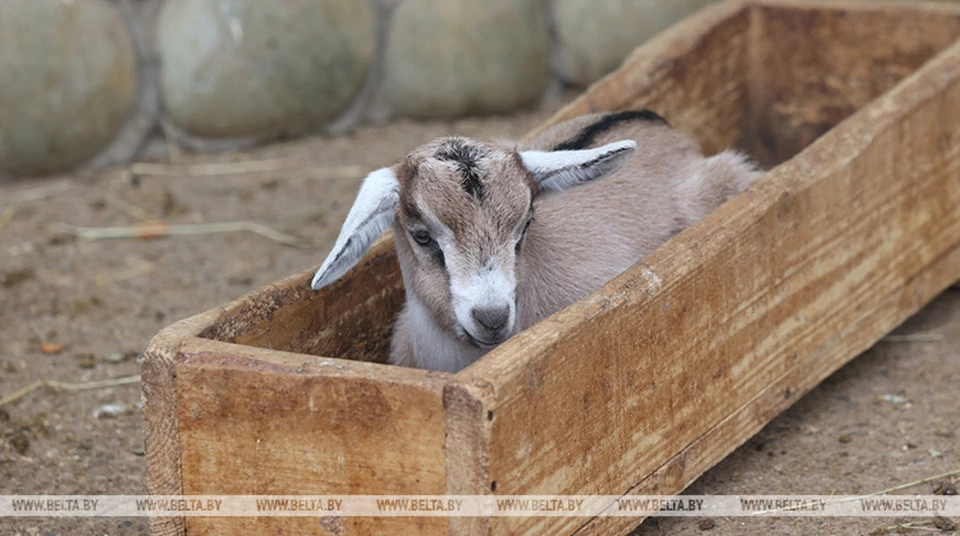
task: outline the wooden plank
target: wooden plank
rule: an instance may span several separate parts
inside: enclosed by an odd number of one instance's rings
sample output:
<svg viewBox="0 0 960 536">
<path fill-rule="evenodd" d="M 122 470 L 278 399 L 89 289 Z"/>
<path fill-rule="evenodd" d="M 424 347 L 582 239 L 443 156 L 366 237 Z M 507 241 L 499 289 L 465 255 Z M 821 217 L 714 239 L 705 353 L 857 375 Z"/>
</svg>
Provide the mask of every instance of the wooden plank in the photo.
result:
<svg viewBox="0 0 960 536">
<path fill-rule="evenodd" d="M 825 374 L 841 366 L 958 277 L 954 252 L 960 236 L 960 43 L 827 134 L 794 159 L 771 172 L 753 188 L 671 242 L 596 293 L 511 340 L 456 377 L 474 410 L 475 459 L 484 461 L 473 478 L 505 494 L 594 494 L 627 492 L 725 420 L 791 373 L 799 375 L 793 389 L 806 390 Z M 490 533 L 571 532 L 583 523 L 575 518 L 491 518 Z M 721 444 L 710 444 L 701 471 L 752 434 L 748 426 Z M 778 406 L 753 408 L 764 421 L 774 418 Z M 845 336 L 872 316 L 869 329 Z M 658 489 L 659 494 L 682 490 L 679 479 L 674 487 Z M 926 279 L 930 284 L 911 288 L 911 282 Z M 482 417 L 486 411 L 495 415 L 489 423 Z"/>
<path fill-rule="evenodd" d="M 787 160 L 852 113 L 874 100 L 955 41 L 960 34 L 960 12 L 955 5 L 922 2 L 866 4 L 862 2 L 760 2 L 753 9 L 753 31 L 751 93 L 751 154 L 769 167 Z"/>
<path fill-rule="evenodd" d="M 887 333 L 887 326 L 898 325 L 918 311 L 960 275 L 960 246 L 955 246 L 921 273 L 883 299 L 881 306 L 855 322 L 843 327 L 842 331 L 811 352 L 812 358 L 803 363 L 795 363 L 784 375 L 768 386 L 759 394 L 674 456 L 666 463 L 627 491 L 627 494 L 659 494 L 669 490 L 681 490 L 693 483 L 701 475 L 757 433 L 769 422 L 836 370 L 835 355 L 858 354 L 869 349 L 872 344 Z M 611 534 L 628 532 L 641 521 L 636 518 L 605 517 L 592 519 L 577 530 L 577 534 Z"/>
<path fill-rule="evenodd" d="M 362 262 L 337 282 L 319 291 L 312 290 L 309 285 L 317 268 L 309 270 L 256 290 L 223 307 L 216 318 L 199 335 L 206 338 L 238 344 L 298 353 L 363 361 L 384 362 L 388 355 L 392 324 L 405 298 L 391 234 L 376 242 Z"/>
<path fill-rule="evenodd" d="M 312 357 L 194 338 L 182 342 L 177 364 L 177 405 L 182 456 L 182 487 L 185 494 L 335 495 L 358 494 L 445 494 L 443 387 L 448 374 Z M 213 518 L 191 517 L 186 519 L 187 533 L 268 534 L 291 532 L 377 534 L 411 531 L 420 534 L 447 533 L 446 518 L 285 518 L 279 517 Z"/>
<path fill-rule="evenodd" d="M 215 313 L 208 312 L 176 323 L 164 329 L 153 338 L 144 352 L 141 367 L 141 399 L 144 410 L 144 432 L 147 490 L 152 495 L 178 495 L 182 493 L 181 463 L 181 449 L 176 392 L 176 360 L 182 341 L 194 335 L 215 318 Z M 157 536 L 179 535 L 184 533 L 184 519 L 180 517 L 152 517 L 150 521 L 151 533 Z"/>
<path fill-rule="evenodd" d="M 143 409 L 147 491 L 155 495 L 178 495 L 184 492 L 182 470 L 183 445 L 180 434 L 180 401 L 177 397 L 177 359 L 183 343 L 196 337 L 217 338 L 258 347 L 349 357 L 359 360 L 384 360 L 387 353 L 390 325 L 404 298 L 391 238 L 385 237 L 374 245 L 364 262 L 334 285 L 316 294 L 307 285 L 315 270 L 310 270 L 256 290 L 227 305 L 178 322 L 161 331 L 152 339 L 144 353 L 141 384 Z M 151 517 L 151 533 L 158 536 L 186 534 L 185 519 L 181 517 Z M 245 351 L 269 359 L 270 354 L 251 347 Z M 371 330 L 369 326 L 384 326 L 380 331 Z"/>
</svg>

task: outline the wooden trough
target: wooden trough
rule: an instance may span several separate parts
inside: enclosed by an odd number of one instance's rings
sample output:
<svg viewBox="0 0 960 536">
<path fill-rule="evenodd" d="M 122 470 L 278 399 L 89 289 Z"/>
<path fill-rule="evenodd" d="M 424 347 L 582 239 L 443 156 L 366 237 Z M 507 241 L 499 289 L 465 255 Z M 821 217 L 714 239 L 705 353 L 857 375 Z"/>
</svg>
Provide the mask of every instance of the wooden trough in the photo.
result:
<svg viewBox="0 0 960 536">
<path fill-rule="evenodd" d="M 592 295 L 523 332 L 469 368 L 455 375 L 382 365 L 392 320 L 404 300 L 392 242 L 381 240 L 361 267 L 319 294 L 308 288 L 313 269 L 257 290 L 232 303 L 170 326 L 153 339 L 142 363 L 149 492 L 156 494 L 672 494 L 680 491 L 827 376 L 867 348 L 960 278 L 960 4 L 728 1 L 702 11 L 637 49 L 623 65 L 542 126 L 590 111 L 651 108 L 697 139 L 708 154 L 733 145 L 746 150 L 772 170 L 756 185 Z M 154 519 L 155 534 L 304 532 L 454 534 L 626 532 L 641 520 L 621 517 L 367 518 L 169 518 Z"/>
</svg>

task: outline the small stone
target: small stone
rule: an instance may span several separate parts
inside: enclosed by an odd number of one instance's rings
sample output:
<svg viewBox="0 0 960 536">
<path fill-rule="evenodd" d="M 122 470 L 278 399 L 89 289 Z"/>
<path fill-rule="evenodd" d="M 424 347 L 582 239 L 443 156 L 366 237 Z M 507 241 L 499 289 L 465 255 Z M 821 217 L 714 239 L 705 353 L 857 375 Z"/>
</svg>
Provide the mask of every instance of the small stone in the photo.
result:
<svg viewBox="0 0 960 536">
<path fill-rule="evenodd" d="M 96 355 L 92 353 L 84 353 L 76 356 L 76 362 L 78 367 L 82 369 L 91 369 L 96 367 L 100 363 L 100 359 Z"/>
<path fill-rule="evenodd" d="M 131 407 L 125 404 L 112 403 L 110 404 L 105 404 L 97 408 L 93 413 L 93 417 L 99 419 L 116 417 L 128 414 L 131 412 Z"/>
<path fill-rule="evenodd" d="M 506 112 L 534 103 L 544 91 L 549 81 L 549 22 L 541 0 L 406 0 L 396 9 L 390 30 L 385 62 L 384 91 L 387 101 L 397 114 L 416 117 L 450 117 L 473 114 Z"/>
<path fill-rule="evenodd" d="M 96 307 L 103 304 L 95 303 L 95 298 L 93 299 L 83 299 L 75 300 L 72 304 L 73 313 L 80 315 L 88 313 Z"/>
<path fill-rule="evenodd" d="M 675 0 L 660 2 L 641 2 L 634 0 L 556 0 L 554 6 L 554 21 L 558 43 L 558 51 L 553 60 L 553 66 L 558 75 L 566 81 L 578 85 L 585 86 L 613 70 L 637 47 L 661 31 L 714 0 Z"/>
<path fill-rule="evenodd" d="M 119 363 L 127 361 L 135 360 L 139 352 L 133 351 L 129 351 L 127 352 L 115 352 L 110 354 L 104 358 L 104 361 L 110 363 Z"/>
<path fill-rule="evenodd" d="M 2 285 L 4 289 L 12 289 L 19 286 L 35 277 L 35 270 L 29 267 L 24 269 L 9 271 L 4 274 Z"/>
<path fill-rule="evenodd" d="M 839 442 L 843 444 L 847 444 L 852 442 L 852 437 L 848 434 L 843 434 L 845 435 L 841 435 L 838 439 Z"/>
<path fill-rule="evenodd" d="M 7 440 L 17 453 L 21 455 L 25 455 L 30 445 L 29 439 L 24 431 L 20 430 Z"/>
<path fill-rule="evenodd" d="M 58 246 L 68 244 L 74 242 L 77 238 L 74 234 L 66 232 L 53 232 L 47 236 L 46 240 L 48 245 L 53 246 Z"/>
<path fill-rule="evenodd" d="M 928 449 L 928 453 L 931 457 L 935 458 L 939 458 L 942 457 L 942 453 L 939 451 L 935 449 Z"/>
<path fill-rule="evenodd" d="M 136 96 L 137 76 L 134 47 L 122 16 L 112 3 L 102 0 L 5 0 L 0 3 L 0 34 L 3 40 L 0 50 L 0 98 L 0 173 L 15 175 L 37 175 L 68 169 L 84 162 L 106 148 L 125 122 Z"/>
<path fill-rule="evenodd" d="M 939 483 L 932 493 L 935 495 L 954 496 L 958 494 L 957 487 L 952 483 L 948 481 L 944 481 Z"/>
<path fill-rule="evenodd" d="M 57 354 L 63 351 L 66 347 L 66 343 L 52 342 L 42 342 L 40 346 L 41 353 L 50 354 Z"/>
<path fill-rule="evenodd" d="M 900 395 L 894 394 L 889 394 L 889 393 L 882 396 L 883 401 L 891 403 L 895 405 L 902 405 L 908 401 L 906 397 Z"/>
<path fill-rule="evenodd" d="M 241 0 L 171 0 L 165 3 L 157 28 L 157 45 L 162 67 L 161 82 L 165 104 L 175 123 L 191 133 L 211 137 L 270 137 L 299 134 L 316 129 L 345 109 L 361 87 L 373 57 L 375 41 L 373 12 L 367 1 L 346 0 L 253 1 Z"/>
<path fill-rule="evenodd" d="M 934 526 L 938 529 L 945 532 L 949 532 L 956 531 L 958 527 L 956 523 L 944 517 L 940 516 L 936 516 L 933 520 Z"/>
<path fill-rule="evenodd" d="M 232 285 L 244 286 L 245 287 L 252 285 L 253 279 L 250 275 L 237 274 L 227 276 L 227 282 Z"/>
<path fill-rule="evenodd" d="M 698 526 L 699 530 L 704 531 L 712 530 L 716 527 L 716 523 L 713 519 L 707 518 L 699 521 Z"/>
</svg>

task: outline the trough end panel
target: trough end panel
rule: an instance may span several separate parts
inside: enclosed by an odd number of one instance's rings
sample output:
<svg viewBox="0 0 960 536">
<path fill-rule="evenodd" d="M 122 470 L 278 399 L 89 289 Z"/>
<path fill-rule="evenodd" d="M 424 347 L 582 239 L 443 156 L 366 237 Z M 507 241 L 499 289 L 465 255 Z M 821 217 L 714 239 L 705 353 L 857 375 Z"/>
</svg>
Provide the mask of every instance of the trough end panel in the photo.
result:
<svg viewBox="0 0 960 536">
<path fill-rule="evenodd" d="M 490 402 L 493 394 L 493 386 L 481 382 L 471 383 L 460 383 L 455 379 L 445 385 L 443 394 L 446 434 L 446 461 L 447 493 L 451 495 L 485 495 L 496 490 L 496 483 L 488 479 L 489 426 L 495 418 L 494 409 Z M 460 517 L 450 519 L 451 534 L 464 535 L 482 535 L 491 533 L 490 519 L 481 517 Z"/>
<path fill-rule="evenodd" d="M 182 347 L 177 364 L 179 432 L 182 444 L 182 477 L 184 494 L 288 495 L 442 495 L 446 493 L 443 392 L 449 374 L 279 352 L 194 338 Z M 304 518 L 267 517 L 257 518 L 187 518 L 188 533 L 214 531 L 225 533 L 339 533 L 350 534 L 405 533 L 439 534 L 449 532 L 446 518 L 420 517 L 386 517 L 362 518 L 329 516 Z"/>
</svg>

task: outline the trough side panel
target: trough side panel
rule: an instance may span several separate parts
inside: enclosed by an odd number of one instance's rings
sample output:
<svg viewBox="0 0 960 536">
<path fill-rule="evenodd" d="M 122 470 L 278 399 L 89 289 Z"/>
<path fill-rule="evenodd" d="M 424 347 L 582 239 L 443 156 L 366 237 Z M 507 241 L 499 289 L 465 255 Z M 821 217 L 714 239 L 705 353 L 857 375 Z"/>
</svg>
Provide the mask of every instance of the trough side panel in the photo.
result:
<svg viewBox="0 0 960 536">
<path fill-rule="evenodd" d="M 836 370 L 835 355 L 857 355 L 870 348 L 875 340 L 887 333 L 887 326 L 898 325 L 918 311 L 958 277 L 960 273 L 960 242 L 929 267 L 884 299 L 880 306 L 812 350 L 809 358 L 798 362 L 755 397 L 697 439 L 636 485 L 628 490 L 627 495 L 650 495 L 662 493 L 666 490 L 681 490 L 693 483 L 701 475 L 757 433 L 768 423 Z M 643 518 L 597 517 L 577 530 L 577 534 L 618 534 L 630 532 Z"/>
<path fill-rule="evenodd" d="M 960 37 L 960 7 L 949 3 L 937 5 L 912 2 L 891 3 L 813 2 L 769 2 L 754 6 L 754 87 L 751 102 L 755 120 L 750 145 L 751 153 L 762 163 L 771 167 L 790 158 L 841 121 L 890 89 Z"/>
<path fill-rule="evenodd" d="M 177 364 L 179 433 L 183 447 L 182 467 L 183 493 L 190 494 L 283 495 L 338 495 L 421 494 L 440 495 L 446 493 L 444 429 L 442 394 L 447 374 L 311 357 L 195 339 L 184 343 Z M 259 534 L 277 533 L 384 534 L 392 533 L 445 534 L 449 528 L 446 518 L 387 517 L 367 518 L 330 517 L 186 518 L 187 533 Z"/>
<path fill-rule="evenodd" d="M 458 376 L 458 382 L 488 382 L 494 391 L 487 477 L 497 483 L 497 494 L 596 494 L 625 493 L 793 370 L 797 370 L 796 388 L 804 391 L 823 374 L 837 369 L 898 324 L 905 314 L 922 306 L 960 274 L 944 274 L 905 297 L 906 305 L 886 300 L 931 270 L 960 243 L 960 49 L 959 43 L 741 195 L 585 300 L 549 318 L 505 344 Z M 583 523 L 575 518 L 494 518 L 493 532 L 569 532 Z M 711 447 L 708 467 L 750 436 L 737 434 Z M 844 333 L 871 316 L 877 320 L 861 333 L 844 339 Z M 753 409 L 767 421 L 775 416 L 778 406 Z M 657 493 L 675 493 L 683 488 L 678 483 Z"/>
<path fill-rule="evenodd" d="M 632 53 L 620 68 L 593 85 L 582 95 L 528 135 L 526 139 L 532 139 L 553 125 L 580 115 L 602 111 L 614 111 L 628 109 L 650 109 L 665 117 L 674 127 L 693 137 L 707 154 L 713 154 L 741 143 L 746 138 L 748 99 L 748 42 L 750 35 L 750 14 L 741 1 L 728 1 L 711 5 L 656 36 Z"/>
<path fill-rule="evenodd" d="M 315 270 L 310 270 L 256 290 L 222 308 L 217 317 L 202 333 L 202 337 L 226 342 L 291 352 L 364 361 L 384 362 L 388 354 L 391 329 L 404 300 L 404 293 L 391 232 L 376 242 L 362 262 L 338 281 L 319 291 L 312 290 L 310 286 Z"/>
</svg>

